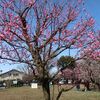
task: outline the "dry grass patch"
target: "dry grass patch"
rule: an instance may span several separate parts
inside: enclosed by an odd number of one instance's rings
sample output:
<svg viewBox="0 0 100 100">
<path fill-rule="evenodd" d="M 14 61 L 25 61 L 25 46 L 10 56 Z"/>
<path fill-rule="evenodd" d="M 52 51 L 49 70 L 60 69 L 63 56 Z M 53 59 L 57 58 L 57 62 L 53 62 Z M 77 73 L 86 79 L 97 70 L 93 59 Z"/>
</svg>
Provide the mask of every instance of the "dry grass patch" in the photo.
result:
<svg viewBox="0 0 100 100">
<path fill-rule="evenodd" d="M 29 87 L 20 87 L 18 88 L 9 88 L 11 89 L 0 90 L 0 100 L 43 100 L 42 90 L 40 86 L 38 89 L 32 89 Z M 100 100 L 100 92 L 94 92 L 88 91 L 90 92 L 86 92 L 76 91 L 75 89 L 73 90 L 72 90 L 68 92 L 64 92 L 61 97 L 60 100 Z M 55 95 L 57 95 L 58 91 L 57 87 L 55 85 Z M 52 92 L 52 88 L 51 86 L 51 90 Z"/>
</svg>

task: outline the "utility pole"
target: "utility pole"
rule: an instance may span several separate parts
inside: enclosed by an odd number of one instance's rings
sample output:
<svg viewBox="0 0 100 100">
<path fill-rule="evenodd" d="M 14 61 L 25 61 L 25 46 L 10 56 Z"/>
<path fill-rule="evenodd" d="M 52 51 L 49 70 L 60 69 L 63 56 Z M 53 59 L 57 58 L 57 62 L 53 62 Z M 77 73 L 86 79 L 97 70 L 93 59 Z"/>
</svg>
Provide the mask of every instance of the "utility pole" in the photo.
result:
<svg viewBox="0 0 100 100">
<path fill-rule="evenodd" d="M 68 53 L 69 51 L 69 57 L 70 55 L 70 47 L 69 49 Z"/>
</svg>

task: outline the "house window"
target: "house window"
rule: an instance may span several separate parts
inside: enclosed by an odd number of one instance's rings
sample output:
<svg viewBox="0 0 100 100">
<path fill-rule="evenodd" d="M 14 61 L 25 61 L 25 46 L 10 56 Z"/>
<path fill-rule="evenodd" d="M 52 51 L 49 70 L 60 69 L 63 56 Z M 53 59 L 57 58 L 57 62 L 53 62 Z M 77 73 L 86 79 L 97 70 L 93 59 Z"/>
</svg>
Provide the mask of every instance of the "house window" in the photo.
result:
<svg viewBox="0 0 100 100">
<path fill-rule="evenodd" d="M 20 76 L 18 75 L 20 74 L 17 73 L 13 74 L 13 76 Z"/>
<path fill-rule="evenodd" d="M 9 73 L 9 76 L 11 76 L 11 73 Z"/>
</svg>

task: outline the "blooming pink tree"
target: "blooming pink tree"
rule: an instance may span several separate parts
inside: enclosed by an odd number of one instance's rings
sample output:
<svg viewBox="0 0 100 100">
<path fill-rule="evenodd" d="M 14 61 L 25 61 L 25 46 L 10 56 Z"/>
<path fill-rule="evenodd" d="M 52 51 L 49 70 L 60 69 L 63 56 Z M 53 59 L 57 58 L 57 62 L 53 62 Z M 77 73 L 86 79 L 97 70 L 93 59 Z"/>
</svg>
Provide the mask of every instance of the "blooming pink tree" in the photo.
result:
<svg viewBox="0 0 100 100">
<path fill-rule="evenodd" d="M 77 62 L 77 67 L 75 69 L 75 74 L 76 78 L 78 78 L 80 80 L 84 80 L 86 82 L 90 82 L 96 85 L 97 85 L 97 86 L 100 91 L 100 74 L 99 76 L 100 70 L 100 62 L 99 61 L 86 57 L 88 58 L 85 58 Z M 87 88 L 88 90 L 89 88 L 89 84 Z"/>
<path fill-rule="evenodd" d="M 93 32 L 92 33 L 89 33 L 89 37 L 91 37 L 92 38 L 92 42 L 88 45 L 88 47 L 84 48 L 84 50 L 82 51 L 82 56 L 86 56 L 89 57 L 91 59 L 91 58 L 95 60 L 100 61 L 100 31 L 97 31 L 96 34 L 94 34 Z M 95 36 L 94 36 L 95 35 Z"/>
<path fill-rule="evenodd" d="M 45 100 L 50 100 L 50 95 L 49 82 L 53 80 L 53 79 L 57 74 L 53 76 L 50 75 L 49 70 L 51 66 L 47 65 L 52 59 L 56 57 L 65 50 L 69 49 L 67 48 L 72 48 L 72 49 L 86 46 L 87 47 L 91 42 L 91 37 L 88 36 L 89 34 L 92 35 L 92 29 L 94 22 L 93 18 L 86 15 L 82 16 L 80 15 L 83 15 L 84 9 L 82 9 L 83 5 L 83 1 L 81 0 L 64 0 L 62 1 L 54 0 L 6 0 L 0 0 L 0 58 L 4 60 L 1 61 L 9 61 L 23 63 L 28 64 L 33 71 L 36 78 L 40 81 L 41 81 Z"/>
</svg>

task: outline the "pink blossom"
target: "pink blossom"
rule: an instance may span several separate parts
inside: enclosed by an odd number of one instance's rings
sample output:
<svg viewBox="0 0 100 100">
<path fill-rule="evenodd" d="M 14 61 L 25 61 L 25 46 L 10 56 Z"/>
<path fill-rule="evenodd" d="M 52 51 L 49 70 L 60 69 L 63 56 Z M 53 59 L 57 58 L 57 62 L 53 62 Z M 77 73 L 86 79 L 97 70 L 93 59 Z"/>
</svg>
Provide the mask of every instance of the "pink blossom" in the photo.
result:
<svg viewBox="0 0 100 100">
<path fill-rule="evenodd" d="M 88 20 L 87 25 L 89 26 L 93 26 L 95 22 L 93 18 L 92 17 Z"/>
<path fill-rule="evenodd" d="M 0 38 L 4 38 L 3 39 L 5 38 L 4 34 L 0 34 Z"/>
<path fill-rule="evenodd" d="M 70 12 L 69 13 L 69 19 L 72 20 L 73 20 L 77 17 L 78 13 L 75 9 L 72 8 Z"/>
<path fill-rule="evenodd" d="M 82 3 L 83 0 L 77 0 L 79 4 Z"/>
</svg>

